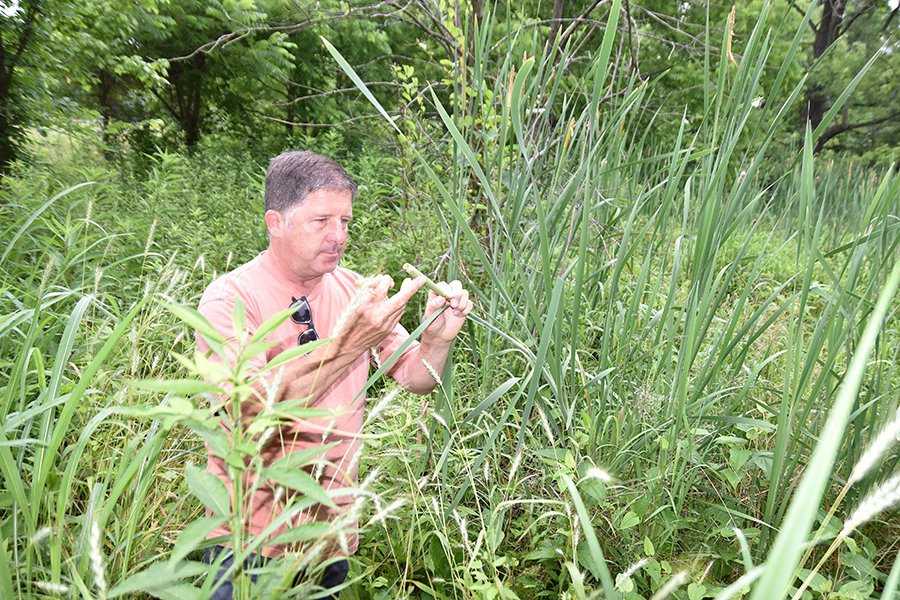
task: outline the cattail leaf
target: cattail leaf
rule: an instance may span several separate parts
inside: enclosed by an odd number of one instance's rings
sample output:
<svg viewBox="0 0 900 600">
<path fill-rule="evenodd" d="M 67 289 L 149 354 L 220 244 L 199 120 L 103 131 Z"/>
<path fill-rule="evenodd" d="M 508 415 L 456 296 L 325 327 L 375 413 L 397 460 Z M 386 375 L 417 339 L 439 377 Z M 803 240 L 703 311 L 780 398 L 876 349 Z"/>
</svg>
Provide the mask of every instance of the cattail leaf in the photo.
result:
<svg viewBox="0 0 900 600">
<path fill-rule="evenodd" d="M 621 0 L 615 0 L 611 3 L 609 15 L 605 29 L 599 52 L 593 66 L 594 74 L 591 110 L 592 115 L 596 112 L 600 99 L 604 97 L 603 90 L 606 83 L 606 77 L 609 70 L 609 61 L 615 36 L 617 29 L 618 18 L 621 8 Z"/>
<path fill-rule="evenodd" d="M 352 67 L 329 41 L 325 37 L 319 36 L 328 51 L 357 87 L 379 112 L 402 137 L 405 137 L 393 119 L 381 105 Z"/>
<path fill-rule="evenodd" d="M 783 597 L 795 574 L 804 544 L 820 505 L 824 490 L 831 473 L 847 422 L 866 369 L 868 357 L 879 335 L 884 320 L 900 281 L 900 261 L 898 261 L 889 275 L 856 349 L 826 423 L 799 485 L 794 495 L 768 558 L 765 574 L 754 588 L 751 600 L 762 600 L 770 598 Z M 811 143 L 808 131 L 807 144 Z"/>
</svg>

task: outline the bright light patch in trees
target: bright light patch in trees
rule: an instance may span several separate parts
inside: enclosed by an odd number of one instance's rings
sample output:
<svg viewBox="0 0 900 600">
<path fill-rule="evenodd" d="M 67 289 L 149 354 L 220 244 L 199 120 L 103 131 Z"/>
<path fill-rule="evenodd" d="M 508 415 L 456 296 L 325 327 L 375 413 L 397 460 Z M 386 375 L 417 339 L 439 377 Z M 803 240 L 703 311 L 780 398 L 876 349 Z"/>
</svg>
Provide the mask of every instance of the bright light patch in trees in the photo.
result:
<svg viewBox="0 0 900 600">
<path fill-rule="evenodd" d="M 3 0 L 0 0 L 0 15 L 7 17 L 11 17 L 15 15 L 19 10 L 19 0 L 13 0 L 9 3 Z"/>
</svg>

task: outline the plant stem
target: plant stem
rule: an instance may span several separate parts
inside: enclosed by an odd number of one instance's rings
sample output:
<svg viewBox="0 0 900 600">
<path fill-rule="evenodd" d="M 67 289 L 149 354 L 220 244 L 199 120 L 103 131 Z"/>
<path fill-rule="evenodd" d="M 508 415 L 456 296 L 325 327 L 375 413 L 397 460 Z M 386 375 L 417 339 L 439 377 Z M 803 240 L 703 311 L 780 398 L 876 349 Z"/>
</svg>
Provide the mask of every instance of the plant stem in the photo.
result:
<svg viewBox="0 0 900 600">
<path fill-rule="evenodd" d="M 425 284 L 427 288 L 436 294 L 448 300 L 451 299 L 449 295 L 436 284 L 427 276 L 413 266 L 408 263 L 405 263 L 402 268 L 412 278 L 424 277 L 426 281 Z"/>
</svg>

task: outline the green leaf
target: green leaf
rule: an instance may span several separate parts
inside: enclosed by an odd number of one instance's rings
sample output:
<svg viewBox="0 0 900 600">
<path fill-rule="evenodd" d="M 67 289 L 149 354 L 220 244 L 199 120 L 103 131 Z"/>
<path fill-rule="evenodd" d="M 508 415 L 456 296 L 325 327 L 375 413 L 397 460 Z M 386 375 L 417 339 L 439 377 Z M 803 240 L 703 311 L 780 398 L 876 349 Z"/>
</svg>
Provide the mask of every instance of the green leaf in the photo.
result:
<svg viewBox="0 0 900 600">
<path fill-rule="evenodd" d="M 299 469 L 291 469 L 275 467 L 268 467 L 264 472 L 264 475 L 278 484 L 282 485 L 287 488 L 298 491 L 322 504 L 333 508 L 337 507 L 321 486 L 311 475 L 304 471 Z"/>
<path fill-rule="evenodd" d="M 352 67 L 328 40 L 320 36 L 320 38 L 328 51 L 338 63 L 342 69 L 351 79 L 357 87 L 379 112 L 400 135 L 402 139 L 406 137 L 396 124 L 394 120 L 385 110 L 368 88 Z"/>
<path fill-rule="evenodd" d="M 164 305 L 166 309 L 192 328 L 208 339 L 219 344 L 224 343 L 225 339 L 202 314 L 192 307 L 166 302 Z"/>
<path fill-rule="evenodd" d="M 640 523 L 640 518 L 632 511 L 628 511 L 621 519 L 617 525 L 617 529 L 622 530 L 626 530 L 631 528 L 635 526 Z"/>
<path fill-rule="evenodd" d="M 655 549 L 653 544 L 649 537 L 644 537 L 644 551 L 645 555 L 650 556 L 655 556 Z"/>
<path fill-rule="evenodd" d="M 292 469 L 296 470 L 315 462 L 320 458 L 324 456 L 326 451 L 338 445 L 338 442 L 333 442 L 288 453 L 275 461 L 270 465 L 269 469 L 284 470 Z"/>
<path fill-rule="evenodd" d="M 633 591 L 635 586 L 633 581 L 630 576 L 625 577 L 622 573 L 616 576 L 616 588 L 620 591 L 627 594 Z"/>
<path fill-rule="evenodd" d="M 7 549 L 8 539 L 3 539 L 0 543 L 0 588 L 1 596 L 5 598 L 14 598 L 13 587 L 13 582 L 11 574 L 9 557 Z"/>
<path fill-rule="evenodd" d="M 287 320 L 294 311 L 291 307 L 282 311 L 277 313 L 262 323 L 255 331 L 249 341 L 251 343 L 262 342 L 269 334 L 273 332 L 283 323 Z"/>
<path fill-rule="evenodd" d="M 838 597 L 843 600 L 868 600 L 874 592 L 874 584 L 872 580 L 866 580 L 864 581 L 853 581 L 846 583 L 840 587 L 837 593 Z"/>
<path fill-rule="evenodd" d="M 228 491 L 224 483 L 217 477 L 204 469 L 193 464 L 188 464 L 185 469 L 185 476 L 187 484 L 192 493 L 207 507 L 217 515 L 225 517 L 229 516 L 231 511 L 231 503 Z"/>
<path fill-rule="evenodd" d="M 2 265 L 11 251 L 16 247 L 16 243 L 21 236 L 26 233 L 33 222 L 46 210 L 59 199 L 82 187 L 95 184 L 97 182 L 87 181 L 76 185 L 66 189 L 51 198 L 36 210 L 32 212 L 14 236 L 6 241 L 7 248 L 0 258 L 0 265 Z"/>
<path fill-rule="evenodd" d="M 277 355 L 264 366 L 259 372 L 259 375 L 280 366 L 300 356 L 307 354 L 325 344 L 331 342 L 330 338 L 321 339 L 289 349 Z"/>
<path fill-rule="evenodd" d="M 818 512 L 825 487 L 830 479 L 837 452 L 842 445 L 842 438 L 861 384 L 869 356 L 881 331 L 882 325 L 900 281 L 900 261 L 897 261 L 889 275 L 854 353 L 824 427 L 792 500 L 768 558 L 765 572 L 753 591 L 752 600 L 765 600 L 783 597 L 794 576 L 805 543 L 814 519 Z M 811 143 L 807 129 L 807 150 L 811 153 Z"/>
<path fill-rule="evenodd" d="M 214 529 L 227 522 L 227 519 L 223 517 L 202 517 L 189 523 L 180 534 L 169 558 L 170 562 L 178 562 L 185 558 L 188 554 L 203 543 Z"/>
<path fill-rule="evenodd" d="M 235 298 L 234 304 L 232 308 L 232 325 L 234 334 L 242 345 L 245 338 L 246 328 L 246 313 L 244 304 L 240 298 Z"/>
<path fill-rule="evenodd" d="M 276 537 L 272 542 L 274 544 L 289 544 L 312 541 L 320 539 L 327 535 L 330 527 L 329 521 L 317 521 L 290 528 Z"/>
<path fill-rule="evenodd" d="M 177 394 L 183 396 L 190 396 L 204 393 L 219 394 L 223 394 L 224 390 L 217 386 L 201 380 L 189 379 L 145 379 L 131 382 L 136 388 L 148 391 L 156 392 Z"/>
<path fill-rule="evenodd" d="M 706 596 L 707 589 L 704 585 L 700 583 L 693 582 L 689 584 L 687 589 L 689 600 L 700 600 Z"/>
<path fill-rule="evenodd" d="M 560 477 L 569 491 L 581 524 L 588 550 L 586 558 L 588 567 L 593 575 L 601 582 L 606 598 L 617 599 L 621 596 L 616 590 L 601 548 L 589 516 L 575 484 L 566 474 L 560 473 Z"/>
<path fill-rule="evenodd" d="M 898 591 L 900 591 L 900 552 L 899 550 L 894 559 L 894 563 L 884 588 L 884 592 L 880 600 L 893 600 Z"/>
<path fill-rule="evenodd" d="M 192 578 L 209 572 L 209 565 L 204 563 L 191 561 L 175 563 L 165 562 L 155 563 L 146 569 L 127 578 L 113 587 L 107 594 L 107 598 L 113 598 L 142 591 L 157 596 L 165 592 L 166 588 L 170 588 L 180 583 L 186 578 Z"/>
</svg>

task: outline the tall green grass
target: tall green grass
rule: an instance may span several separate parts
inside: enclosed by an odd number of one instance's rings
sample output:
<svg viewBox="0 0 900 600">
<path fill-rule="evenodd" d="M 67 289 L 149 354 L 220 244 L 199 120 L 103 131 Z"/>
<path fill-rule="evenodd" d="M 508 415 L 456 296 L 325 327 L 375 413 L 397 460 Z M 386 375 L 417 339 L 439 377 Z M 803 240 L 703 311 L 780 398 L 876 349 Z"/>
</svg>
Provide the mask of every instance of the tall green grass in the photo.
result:
<svg viewBox="0 0 900 600">
<path fill-rule="evenodd" d="M 706 577 L 696 556 L 709 555 L 727 578 L 729 566 L 712 552 L 709 530 L 751 529 L 756 543 L 743 562 L 747 569 L 768 558 L 772 564 L 755 593 L 767 598 L 776 564 L 786 572 L 776 585 L 786 589 L 799 567 L 773 539 L 782 525 L 793 531 L 780 537 L 795 548 L 805 540 L 810 526 L 796 528 L 786 514 L 791 504 L 813 522 L 830 488 L 841 485 L 864 447 L 865 438 L 892 419 L 896 410 L 896 343 L 880 342 L 875 363 L 847 366 L 856 346 L 880 331 L 884 314 L 872 315 L 875 302 L 890 303 L 892 287 L 878 295 L 898 254 L 898 181 L 893 168 L 851 185 L 816 165 L 810 150 L 821 129 L 808 133 L 804 151 L 779 169 L 765 151 L 799 99 L 804 80 L 780 94 L 781 72 L 771 108 L 754 108 L 771 46 L 768 4 L 743 50 L 739 67 L 706 54 L 707 113 L 701 123 L 681 124 L 674 147 L 653 153 L 642 134 L 648 83 L 618 79 L 621 100 L 596 110 L 608 87 L 609 60 L 620 4 L 612 2 L 604 38 L 581 90 L 565 93 L 558 87 L 566 49 L 553 48 L 557 61 L 543 55 L 537 39 L 521 64 L 504 49 L 491 53 L 477 31 L 470 92 L 457 88 L 448 107 L 432 96 L 451 148 L 443 175 L 431 166 L 432 156 L 419 155 L 447 231 L 447 278 L 462 274 L 478 302 L 469 338 L 459 345 L 463 362 L 445 388 L 446 407 L 431 429 L 442 432 L 435 511 L 426 511 L 423 537 L 446 530 L 448 515 L 468 506 L 486 538 L 506 512 L 497 508 L 522 497 L 542 497 L 554 507 L 543 514 L 530 505 L 531 518 L 554 520 L 558 501 L 579 508 L 576 524 L 601 527 L 609 549 L 603 553 L 592 534 L 585 552 L 575 525 L 569 562 L 574 586 L 587 568 L 609 597 L 617 594 L 605 572 L 609 556 L 622 568 L 641 557 L 640 540 L 692 564 L 685 579 Z M 818 472 L 816 493 L 797 486 L 847 374 L 863 377 L 870 383 L 846 420 L 846 433 L 827 439 L 835 458 Z M 533 472 L 548 463 L 563 479 L 575 475 L 596 494 L 593 524 L 587 524 L 581 496 Z M 592 466 L 602 466 L 622 483 L 609 489 L 587 475 Z M 461 578 L 452 589 L 463 590 L 474 556 L 454 565 Z M 363 92 L 365 87 L 336 49 L 325 45 Z M 516 571 L 487 569 L 497 583 Z M 499 492 L 489 477 L 505 477 L 508 487 Z M 839 100 L 844 102 L 866 70 L 862 71 Z M 441 542 L 448 561 L 457 554 Z M 781 70 L 794 59 L 796 42 Z M 881 334 L 894 341 L 896 328 Z"/>
<path fill-rule="evenodd" d="M 412 261 L 441 278 L 461 278 L 477 302 L 439 391 L 421 400 L 377 385 L 365 431 L 363 537 L 346 597 L 663 597 L 782 597 L 809 579 L 816 593 L 845 586 L 865 597 L 891 597 L 896 580 L 896 518 L 840 536 L 843 520 L 899 466 L 895 445 L 867 477 L 848 486 L 849 475 L 874 436 L 897 416 L 900 348 L 895 295 L 900 237 L 900 181 L 895 170 L 819 161 L 811 152 L 819 131 L 809 131 L 793 156 L 772 156 L 773 140 L 795 114 L 804 82 L 786 83 L 786 65 L 797 58 L 798 42 L 780 66 L 770 62 L 772 10 L 768 5 L 734 67 L 707 43 L 705 115 L 699 122 L 676 121 L 673 145 L 659 148 L 652 133 L 665 117 L 651 107 L 654 81 L 640 81 L 612 67 L 623 6 L 615 0 L 584 78 L 563 73 L 572 49 L 550 48 L 530 29 L 494 45 L 502 21 L 488 10 L 479 30 L 465 32 L 475 59 L 463 62 L 451 91 L 430 96 L 433 120 L 415 124 L 437 139 L 431 148 L 412 141 L 386 120 L 403 152 L 417 157 L 403 219 L 442 235 L 395 241 L 416 256 L 350 257 L 360 269 Z M 223 506 L 220 490 L 189 464 L 202 464 L 211 419 L 192 372 L 172 352 L 191 353 L 191 331 L 160 300 L 191 306 L 214 274 L 253 255 L 264 243 L 257 210 L 259 171 L 223 161 L 206 172 L 176 155 L 159 154 L 140 177 L 113 182 L 98 168 L 80 169 L 61 187 L 27 175 L 4 184 L 0 226 L 10 243 L 0 259 L 0 370 L 2 376 L 0 596 L 25 598 L 47 594 L 98 597 L 142 591 L 161 597 L 202 597 L 212 586 L 196 562 L 207 525 L 202 506 Z M 281 564 L 256 588 L 244 579 L 243 593 L 287 594 L 289 565 Z M 754 108 L 766 69 L 779 72 L 766 107 Z M 367 228 L 392 230 L 388 211 L 361 214 Z M 836 539 L 840 568 L 816 565 Z M 335 60 L 365 93 L 365 84 L 330 44 Z M 366 171 L 374 180 L 392 161 Z"/>
</svg>

